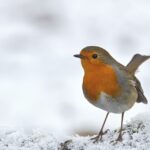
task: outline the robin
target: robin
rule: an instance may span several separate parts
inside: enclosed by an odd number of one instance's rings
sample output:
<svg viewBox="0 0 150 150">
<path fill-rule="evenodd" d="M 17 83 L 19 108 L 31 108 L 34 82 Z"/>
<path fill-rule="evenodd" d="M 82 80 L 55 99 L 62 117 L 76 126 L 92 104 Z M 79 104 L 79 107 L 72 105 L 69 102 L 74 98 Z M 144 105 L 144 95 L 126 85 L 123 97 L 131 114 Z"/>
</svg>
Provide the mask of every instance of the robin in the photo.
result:
<svg viewBox="0 0 150 150">
<path fill-rule="evenodd" d="M 122 129 L 123 125 L 124 113 L 128 110 L 133 107 L 133 106 L 136 102 L 138 103 L 143 102 L 141 103 L 147 104 L 148 103 L 143 91 L 142 87 L 140 82 L 135 75 L 136 71 L 141 64 L 145 61 L 150 58 L 150 56 L 140 55 L 141 54 L 136 54 L 128 64 L 129 65 L 125 66 L 116 61 L 106 50 L 100 47 L 94 46 L 88 46 L 81 50 L 80 54 L 74 55 L 74 56 L 79 58 L 81 59 L 81 63 L 84 70 L 83 85 L 82 85 L 85 98 L 92 104 L 97 107 L 106 111 L 107 111 L 107 113 L 99 134 L 94 138 L 91 139 L 95 142 L 96 142 L 100 141 L 105 133 L 103 130 L 106 121 L 108 117 L 109 113 L 121 113 L 121 126 L 119 131 L 119 135 L 116 141 L 122 141 Z"/>
</svg>

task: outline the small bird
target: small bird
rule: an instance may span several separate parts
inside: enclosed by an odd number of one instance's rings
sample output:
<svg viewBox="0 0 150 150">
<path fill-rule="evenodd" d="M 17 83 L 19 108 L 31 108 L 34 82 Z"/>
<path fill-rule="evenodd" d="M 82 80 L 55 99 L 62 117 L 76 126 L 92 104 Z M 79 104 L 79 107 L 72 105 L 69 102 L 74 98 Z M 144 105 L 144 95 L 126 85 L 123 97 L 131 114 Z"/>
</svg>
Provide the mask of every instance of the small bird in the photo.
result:
<svg viewBox="0 0 150 150">
<path fill-rule="evenodd" d="M 148 102 L 145 96 L 140 82 L 135 75 L 136 72 L 139 66 L 145 61 L 150 58 L 150 56 L 147 56 L 138 54 L 134 55 L 130 62 L 125 66 L 116 61 L 106 50 L 100 47 L 94 46 L 90 46 L 83 48 L 79 54 L 73 55 L 81 59 L 81 63 L 84 70 L 83 84 L 82 85 L 84 95 L 87 100 L 92 104 L 97 107 L 106 111 L 107 113 L 104 121 L 99 133 L 96 137 L 91 139 L 95 142 L 96 142 L 100 141 L 105 133 L 103 130 L 106 121 L 108 117 L 109 113 L 121 113 L 121 126 L 119 131 L 119 135 L 116 141 L 122 141 L 122 133 L 124 114 L 126 111 L 133 107 L 133 106 L 136 102 L 138 103 L 143 102 L 141 103 L 147 104 Z"/>
</svg>

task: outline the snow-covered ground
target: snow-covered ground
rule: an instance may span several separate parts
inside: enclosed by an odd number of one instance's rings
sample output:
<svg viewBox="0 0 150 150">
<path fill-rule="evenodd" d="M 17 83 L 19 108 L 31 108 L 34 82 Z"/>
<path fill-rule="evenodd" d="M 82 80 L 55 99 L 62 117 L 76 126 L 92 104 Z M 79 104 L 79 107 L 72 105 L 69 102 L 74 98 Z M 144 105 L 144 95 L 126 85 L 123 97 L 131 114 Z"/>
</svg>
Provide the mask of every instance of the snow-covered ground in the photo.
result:
<svg viewBox="0 0 150 150">
<path fill-rule="evenodd" d="M 116 137 L 117 138 L 118 134 L 117 130 L 111 130 L 107 132 L 108 133 L 103 136 L 103 140 L 97 143 L 93 143 L 90 139 L 91 137 L 89 136 L 85 137 L 81 137 L 77 135 L 75 136 L 67 137 L 65 136 L 60 138 L 53 135 L 49 133 L 42 131 L 33 131 L 33 132 L 29 134 L 25 134 L 24 132 L 20 130 L 20 131 L 14 129 L 6 128 L 0 128 L 0 149 L 3 150 L 59 150 L 111 150 L 148 150 L 150 146 L 150 115 L 145 114 L 141 114 L 137 116 L 124 126 L 123 135 L 123 141 L 121 142 L 115 142 Z"/>
<path fill-rule="evenodd" d="M 78 136 L 74 137 L 68 141 L 61 144 L 61 148 L 65 150 L 69 149 L 72 150 L 148 150 L 150 146 L 150 115 L 144 114 L 142 114 L 137 116 L 124 126 L 123 137 L 123 141 L 121 142 L 116 142 L 116 139 L 118 135 L 118 130 L 115 130 L 107 132 L 108 133 L 104 135 L 102 141 L 101 141 L 97 143 L 93 143 L 90 139 L 92 137 L 82 137 Z"/>
<path fill-rule="evenodd" d="M 43 129 L 54 135 L 58 135 L 77 133 L 97 133 L 106 113 L 94 107 L 87 102 L 83 96 L 81 87 L 83 72 L 78 59 L 73 58 L 73 54 L 79 53 L 80 49 L 88 45 L 98 45 L 107 49 L 116 59 L 124 64 L 128 62 L 134 53 L 150 54 L 150 17 L 149 0 L 125 0 L 127 1 L 111 0 L 107 1 L 101 0 L 42 0 L 0 0 L 0 126 L 12 126 L 15 128 L 23 128 L 23 130 L 32 132 L 32 129 Z M 137 75 L 141 81 L 147 98 L 150 99 L 150 87 L 149 66 L 150 62 L 146 62 L 140 69 L 140 71 Z M 125 119 L 127 120 L 139 113 L 145 112 L 150 113 L 150 105 L 137 104 L 125 114 Z M 117 128 L 120 124 L 120 115 L 110 115 L 106 128 Z M 16 139 L 18 135 L 15 131 L 14 135 L 17 134 Z"/>
</svg>

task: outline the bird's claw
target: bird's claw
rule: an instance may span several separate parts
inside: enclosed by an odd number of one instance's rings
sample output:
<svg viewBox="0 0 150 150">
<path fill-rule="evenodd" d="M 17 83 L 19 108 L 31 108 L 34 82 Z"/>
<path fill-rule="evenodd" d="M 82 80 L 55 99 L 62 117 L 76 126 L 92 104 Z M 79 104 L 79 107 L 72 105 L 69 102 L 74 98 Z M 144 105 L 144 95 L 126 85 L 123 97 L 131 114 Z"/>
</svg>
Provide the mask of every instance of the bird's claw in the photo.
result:
<svg viewBox="0 0 150 150">
<path fill-rule="evenodd" d="M 109 130 L 108 128 L 107 130 L 103 132 L 102 131 L 99 133 L 100 134 L 95 137 L 90 139 L 91 140 L 93 140 L 93 143 L 98 143 L 96 142 L 102 141 L 102 136 L 106 134 Z"/>
<path fill-rule="evenodd" d="M 122 142 L 123 138 L 122 140 L 122 136 L 123 135 L 119 134 L 118 138 L 115 140 L 110 141 L 110 144 L 111 142 L 114 146 L 115 145 L 119 142 Z"/>
<path fill-rule="evenodd" d="M 99 135 L 95 137 L 90 139 L 91 141 L 92 139 L 93 143 L 96 143 L 102 140 L 102 135 Z"/>
<path fill-rule="evenodd" d="M 122 142 L 123 138 L 122 140 L 122 135 L 120 133 L 118 137 L 116 140 L 118 142 Z"/>
</svg>

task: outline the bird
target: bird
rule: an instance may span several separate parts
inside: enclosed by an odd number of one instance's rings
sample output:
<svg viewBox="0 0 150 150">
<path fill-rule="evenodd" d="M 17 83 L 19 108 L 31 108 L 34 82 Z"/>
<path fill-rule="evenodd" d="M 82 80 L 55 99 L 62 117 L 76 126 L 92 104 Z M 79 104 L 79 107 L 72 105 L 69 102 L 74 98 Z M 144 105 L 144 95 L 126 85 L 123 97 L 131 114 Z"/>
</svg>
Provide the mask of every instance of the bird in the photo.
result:
<svg viewBox="0 0 150 150">
<path fill-rule="evenodd" d="M 82 87 L 85 98 L 92 104 L 97 107 L 107 112 L 107 113 L 101 128 L 97 136 L 93 138 L 90 139 L 95 141 L 96 142 L 101 141 L 103 135 L 107 132 L 103 132 L 104 126 L 108 117 L 109 113 L 121 114 L 121 124 L 117 139 L 115 140 L 120 142 L 123 140 L 122 135 L 123 125 L 123 121 L 125 112 L 132 108 L 136 102 L 138 103 L 142 103 L 147 104 L 148 102 L 145 96 L 144 97 L 144 92 L 141 84 L 137 77 L 135 75 L 137 71 L 137 70 L 141 64 L 150 58 L 150 55 L 147 55 L 135 54 L 131 60 L 126 66 L 120 63 L 116 60 L 111 55 L 109 52 L 102 48 L 97 46 L 87 46 L 81 50 L 79 54 L 75 54 L 74 57 L 80 58 L 82 67 L 83 67 L 84 73 Z"/>
</svg>

